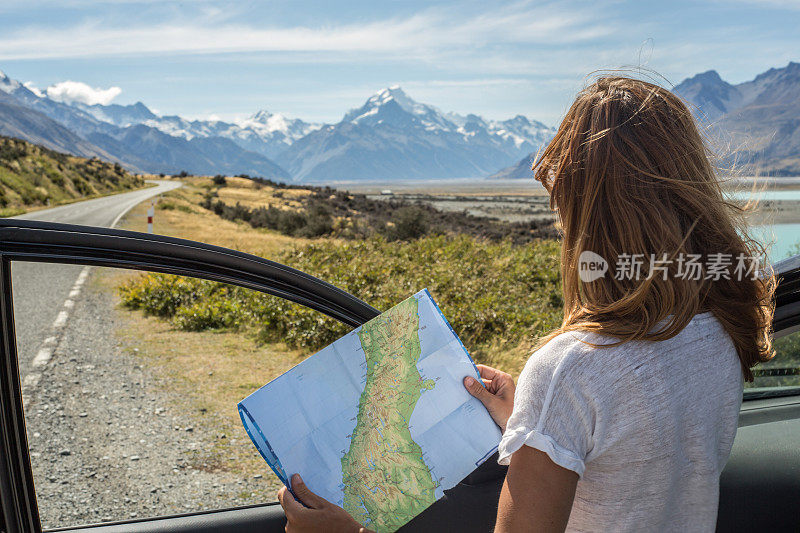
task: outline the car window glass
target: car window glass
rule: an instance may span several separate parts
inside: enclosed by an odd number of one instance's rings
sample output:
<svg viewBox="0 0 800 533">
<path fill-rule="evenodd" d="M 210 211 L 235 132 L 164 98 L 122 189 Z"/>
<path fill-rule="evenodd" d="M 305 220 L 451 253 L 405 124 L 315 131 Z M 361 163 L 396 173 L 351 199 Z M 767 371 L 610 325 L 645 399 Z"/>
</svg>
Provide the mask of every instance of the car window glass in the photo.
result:
<svg viewBox="0 0 800 533">
<path fill-rule="evenodd" d="M 279 484 L 246 435 L 239 420 L 236 402 L 298 362 L 301 351 L 259 337 L 259 331 L 239 325 L 240 314 L 258 308 L 265 312 L 291 303 L 255 291 L 189 278 L 96 267 L 14 262 L 12 268 L 16 328 L 25 414 L 37 499 L 44 529 L 168 515 L 274 501 Z"/>
<path fill-rule="evenodd" d="M 776 389 L 795 387 L 800 387 L 800 332 L 795 332 L 775 340 L 773 344 L 775 351 L 775 357 L 771 360 L 757 366 L 754 370 L 755 380 L 751 383 L 746 383 L 745 387 L 749 389 L 765 388 Z"/>
</svg>

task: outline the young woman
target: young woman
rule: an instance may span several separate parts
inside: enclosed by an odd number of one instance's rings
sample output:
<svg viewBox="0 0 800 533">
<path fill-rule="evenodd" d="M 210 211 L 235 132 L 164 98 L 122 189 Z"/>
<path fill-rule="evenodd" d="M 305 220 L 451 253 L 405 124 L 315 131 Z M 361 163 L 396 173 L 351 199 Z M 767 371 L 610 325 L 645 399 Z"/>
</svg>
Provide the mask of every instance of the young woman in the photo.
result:
<svg viewBox="0 0 800 533">
<path fill-rule="evenodd" d="M 516 389 L 510 375 L 488 367 L 479 368 L 486 388 L 468 377 L 464 384 L 483 403 L 504 432 L 499 449 L 499 463 L 510 465 L 499 502 L 496 531 L 714 531 L 716 521 L 720 472 L 727 461 L 736 431 L 744 379 L 752 380 L 751 367 L 772 357 L 769 333 L 773 310 L 774 278 L 757 263 L 764 249 L 748 238 L 739 208 L 725 202 L 701 135 L 687 107 L 672 93 L 649 82 L 622 77 L 603 77 L 579 94 L 555 136 L 534 167 L 535 178 L 545 186 L 562 227 L 563 322 L 528 360 Z M 285 489 L 278 494 L 288 519 L 287 531 L 324 530 L 359 531 L 360 527 L 340 509 L 315 496 L 297 478 L 296 493 L 309 507 L 303 507 Z"/>
</svg>

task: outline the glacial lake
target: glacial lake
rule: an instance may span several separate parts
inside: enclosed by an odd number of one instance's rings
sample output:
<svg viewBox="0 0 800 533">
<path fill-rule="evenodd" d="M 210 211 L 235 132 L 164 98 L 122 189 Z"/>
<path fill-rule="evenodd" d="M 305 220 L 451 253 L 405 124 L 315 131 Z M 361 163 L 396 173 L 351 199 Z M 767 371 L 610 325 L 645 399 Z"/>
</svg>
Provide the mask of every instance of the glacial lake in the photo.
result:
<svg viewBox="0 0 800 533">
<path fill-rule="evenodd" d="M 778 261 L 793 255 L 800 253 L 800 223 L 780 223 L 767 226 L 755 226 L 753 235 L 769 245 L 768 252 L 773 261 Z M 755 193 L 755 197 L 761 201 L 800 201 L 800 190 L 769 190 Z M 730 194 L 730 197 L 743 200 L 752 197 L 751 193 L 744 191 L 739 191 Z"/>
</svg>

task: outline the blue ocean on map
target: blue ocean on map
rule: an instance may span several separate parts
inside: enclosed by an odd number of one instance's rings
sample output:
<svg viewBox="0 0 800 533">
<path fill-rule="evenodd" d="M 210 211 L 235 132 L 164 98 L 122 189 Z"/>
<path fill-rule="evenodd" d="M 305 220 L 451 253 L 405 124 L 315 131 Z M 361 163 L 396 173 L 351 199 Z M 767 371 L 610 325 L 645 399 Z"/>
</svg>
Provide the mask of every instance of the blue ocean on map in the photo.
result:
<svg viewBox="0 0 800 533">
<path fill-rule="evenodd" d="M 357 328 L 256 391 L 240 402 L 239 408 L 245 428 L 266 461 L 285 484 L 293 473 L 300 473 L 310 489 L 333 503 L 341 505 L 343 501 L 342 469 L 341 460 L 350 445 L 350 436 L 356 426 L 360 397 L 366 382 L 366 363 Z M 427 291 L 423 290 L 413 296 L 418 302 L 420 353 L 417 368 L 423 380 L 434 380 L 435 386 L 421 394 L 409 421 L 409 429 L 413 439 L 422 448 L 424 461 L 437 485 L 435 494 L 437 499 L 493 454 L 501 436 L 499 429 L 479 401 L 468 394 L 461 383 L 466 375 L 479 375 L 470 356 Z"/>
</svg>

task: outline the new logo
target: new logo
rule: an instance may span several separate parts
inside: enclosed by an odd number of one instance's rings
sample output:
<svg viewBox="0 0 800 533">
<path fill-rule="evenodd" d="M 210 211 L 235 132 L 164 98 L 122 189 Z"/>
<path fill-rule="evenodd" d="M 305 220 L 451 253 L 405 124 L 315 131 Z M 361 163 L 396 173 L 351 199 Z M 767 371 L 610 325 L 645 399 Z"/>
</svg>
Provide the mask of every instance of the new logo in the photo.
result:
<svg viewBox="0 0 800 533">
<path fill-rule="evenodd" d="M 608 263 L 603 257 L 591 251 L 585 250 L 579 256 L 578 262 L 579 276 L 582 282 L 589 283 L 603 277 L 608 270 Z"/>
</svg>

